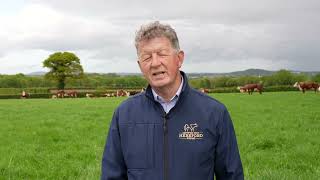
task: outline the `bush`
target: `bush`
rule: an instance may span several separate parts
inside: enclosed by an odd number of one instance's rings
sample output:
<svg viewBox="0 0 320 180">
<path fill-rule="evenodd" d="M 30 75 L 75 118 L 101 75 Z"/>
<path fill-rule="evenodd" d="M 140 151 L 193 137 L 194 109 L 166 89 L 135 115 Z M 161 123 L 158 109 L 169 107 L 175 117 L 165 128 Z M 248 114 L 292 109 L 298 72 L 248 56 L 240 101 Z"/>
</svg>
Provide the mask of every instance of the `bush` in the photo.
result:
<svg viewBox="0 0 320 180">
<path fill-rule="evenodd" d="M 31 94 L 44 94 L 49 92 L 49 88 L 0 88 L 0 95 L 21 95 L 21 94 L 23 90 L 28 93 Z"/>
<path fill-rule="evenodd" d="M 240 91 L 236 88 L 238 87 L 228 87 L 222 88 L 223 87 L 219 88 L 209 89 L 209 93 L 235 93 Z"/>
<path fill-rule="evenodd" d="M 265 92 L 273 92 L 288 91 L 297 91 L 298 89 L 290 85 L 281 85 L 277 86 L 272 86 L 264 87 L 263 90 Z"/>
<path fill-rule="evenodd" d="M 19 95 L 0 95 L 0 99 L 20 99 L 21 96 Z"/>
<path fill-rule="evenodd" d="M 30 98 L 29 96 L 28 99 L 37 98 L 51 98 L 52 95 L 49 93 L 43 93 L 41 94 L 30 94 Z M 20 99 L 21 97 L 21 95 L 0 95 L 0 99 Z"/>
<path fill-rule="evenodd" d="M 45 93 L 41 94 L 30 94 L 30 97 L 28 98 L 51 98 L 52 96 L 52 94 L 48 93 Z"/>
</svg>

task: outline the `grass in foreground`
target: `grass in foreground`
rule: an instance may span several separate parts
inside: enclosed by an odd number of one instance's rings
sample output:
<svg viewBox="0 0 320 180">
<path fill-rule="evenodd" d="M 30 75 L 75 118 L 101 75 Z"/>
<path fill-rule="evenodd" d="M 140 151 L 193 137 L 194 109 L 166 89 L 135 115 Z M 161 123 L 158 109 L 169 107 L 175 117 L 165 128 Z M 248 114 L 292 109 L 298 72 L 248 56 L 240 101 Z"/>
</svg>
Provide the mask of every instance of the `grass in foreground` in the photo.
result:
<svg viewBox="0 0 320 180">
<path fill-rule="evenodd" d="M 108 99 L 60 99 L 0 100 L 0 179 L 99 179 L 101 158 L 107 132 L 114 109 L 125 98 L 110 98 Z M 231 114 L 235 127 L 246 179 L 320 179 L 320 110 L 319 106 L 320 94 L 290 92 L 282 93 L 265 93 L 261 95 L 255 94 L 251 96 L 244 94 L 212 94 L 213 97 L 226 104 Z"/>
<path fill-rule="evenodd" d="M 291 179 L 320 179 L 320 106 L 320 94 L 315 94 L 311 92 L 304 94 L 297 92 L 278 92 L 276 93 L 265 93 L 262 95 L 255 94 L 252 96 L 245 94 L 215 94 L 213 96 L 225 103 L 230 111 L 235 126 L 245 172 L 246 179 L 272 179 L 276 180 Z"/>
</svg>

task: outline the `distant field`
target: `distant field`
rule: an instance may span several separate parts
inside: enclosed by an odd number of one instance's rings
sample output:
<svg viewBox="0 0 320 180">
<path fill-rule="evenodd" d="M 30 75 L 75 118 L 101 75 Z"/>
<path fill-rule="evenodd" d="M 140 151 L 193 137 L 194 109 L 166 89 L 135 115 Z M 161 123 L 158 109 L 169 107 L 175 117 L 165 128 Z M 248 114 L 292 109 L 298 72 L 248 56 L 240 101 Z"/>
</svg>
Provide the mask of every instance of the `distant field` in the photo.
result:
<svg viewBox="0 0 320 180">
<path fill-rule="evenodd" d="M 109 98 L 83 99 L 54 99 L 0 100 L 0 179 L 53 179 L 99 179 L 101 158 L 107 132 L 113 111 L 124 98 Z M 273 180 L 286 179 L 320 179 L 320 93 L 316 94 L 309 92 L 305 94 L 298 92 L 280 92 L 276 93 L 265 93 L 261 95 L 255 94 L 251 96 L 244 94 L 210 94 L 217 99 L 226 104 L 230 112 L 235 126 L 246 178 L 254 180 L 259 179 Z"/>
</svg>

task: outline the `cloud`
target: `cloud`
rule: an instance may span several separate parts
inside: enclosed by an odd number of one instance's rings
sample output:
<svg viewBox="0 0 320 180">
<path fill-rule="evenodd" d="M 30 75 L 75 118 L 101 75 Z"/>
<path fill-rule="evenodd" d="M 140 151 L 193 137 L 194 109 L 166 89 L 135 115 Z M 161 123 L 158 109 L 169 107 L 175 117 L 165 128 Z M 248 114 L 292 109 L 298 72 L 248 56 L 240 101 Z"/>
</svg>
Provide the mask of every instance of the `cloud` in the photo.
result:
<svg viewBox="0 0 320 180">
<path fill-rule="evenodd" d="M 8 15 L 1 15 L 0 20 L 3 25 L 0 30 L 0 62 L 5 62 L 8 67 L 12 64 L 23 64 L 28 65 L 25 60 L 17 57 L 24 57 L 28 59 L 38 59 L 40 65 L 42 59 L 56 51 L 69 51 L 76 52 L 84 65 L 84 69 L 92 72 L 97 71 L 113 72 L 118 71 L 138 72 L 134 43 L 135 32 L 141 24 L 156 20 L 171 24 L 177 31 L 182 49 L 185 50 L 186 58 L 184 65 L 187 70 L 201 71 L 212 69 L 223 71 L 239 70 L 249 68 L 291 69 L 310 70 L 316 70 L 320 68 L 319 54 L 320 40 L 318 33 L 320 23 L 318 19 L 320 12 L 320 2 L 316 0 L 301 1 L 295 0 L 264 0 L 260 1 L 246 0 L 240 2 L 228 1 L 205 0 L 197 3 L 192 0 L 150 2 L 145 0 L 132 1 L 114 0 L 110 1 L 100 0 L 89 1 L 85 0 L 54 1 L 44 0 L 30 0 L 25 2 L 20 10 Z M 11 71 L 21 71 L 18 66 Z M 44 52 L 49 53 L 44 57 L 40 57 Z M 4 67 L 0 73 L 7 72 Z M 6 61 L 10 56 L 11 62 Z"/>
</svg>

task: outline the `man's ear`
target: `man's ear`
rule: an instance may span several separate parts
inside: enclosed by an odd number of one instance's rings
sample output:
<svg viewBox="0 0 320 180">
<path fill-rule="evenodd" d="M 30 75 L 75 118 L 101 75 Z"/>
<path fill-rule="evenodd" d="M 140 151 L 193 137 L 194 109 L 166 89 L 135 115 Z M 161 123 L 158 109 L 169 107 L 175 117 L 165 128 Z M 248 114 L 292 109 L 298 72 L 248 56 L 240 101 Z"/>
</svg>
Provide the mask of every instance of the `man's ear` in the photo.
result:
<svg viewBox="0 0 320 180">
<path fill-rule="evenodd" d="M 184 51 L 180 50 L 178 53 L 178 65 L 180 69 L 182 65 L 184 60 Z"/>
</svg>

